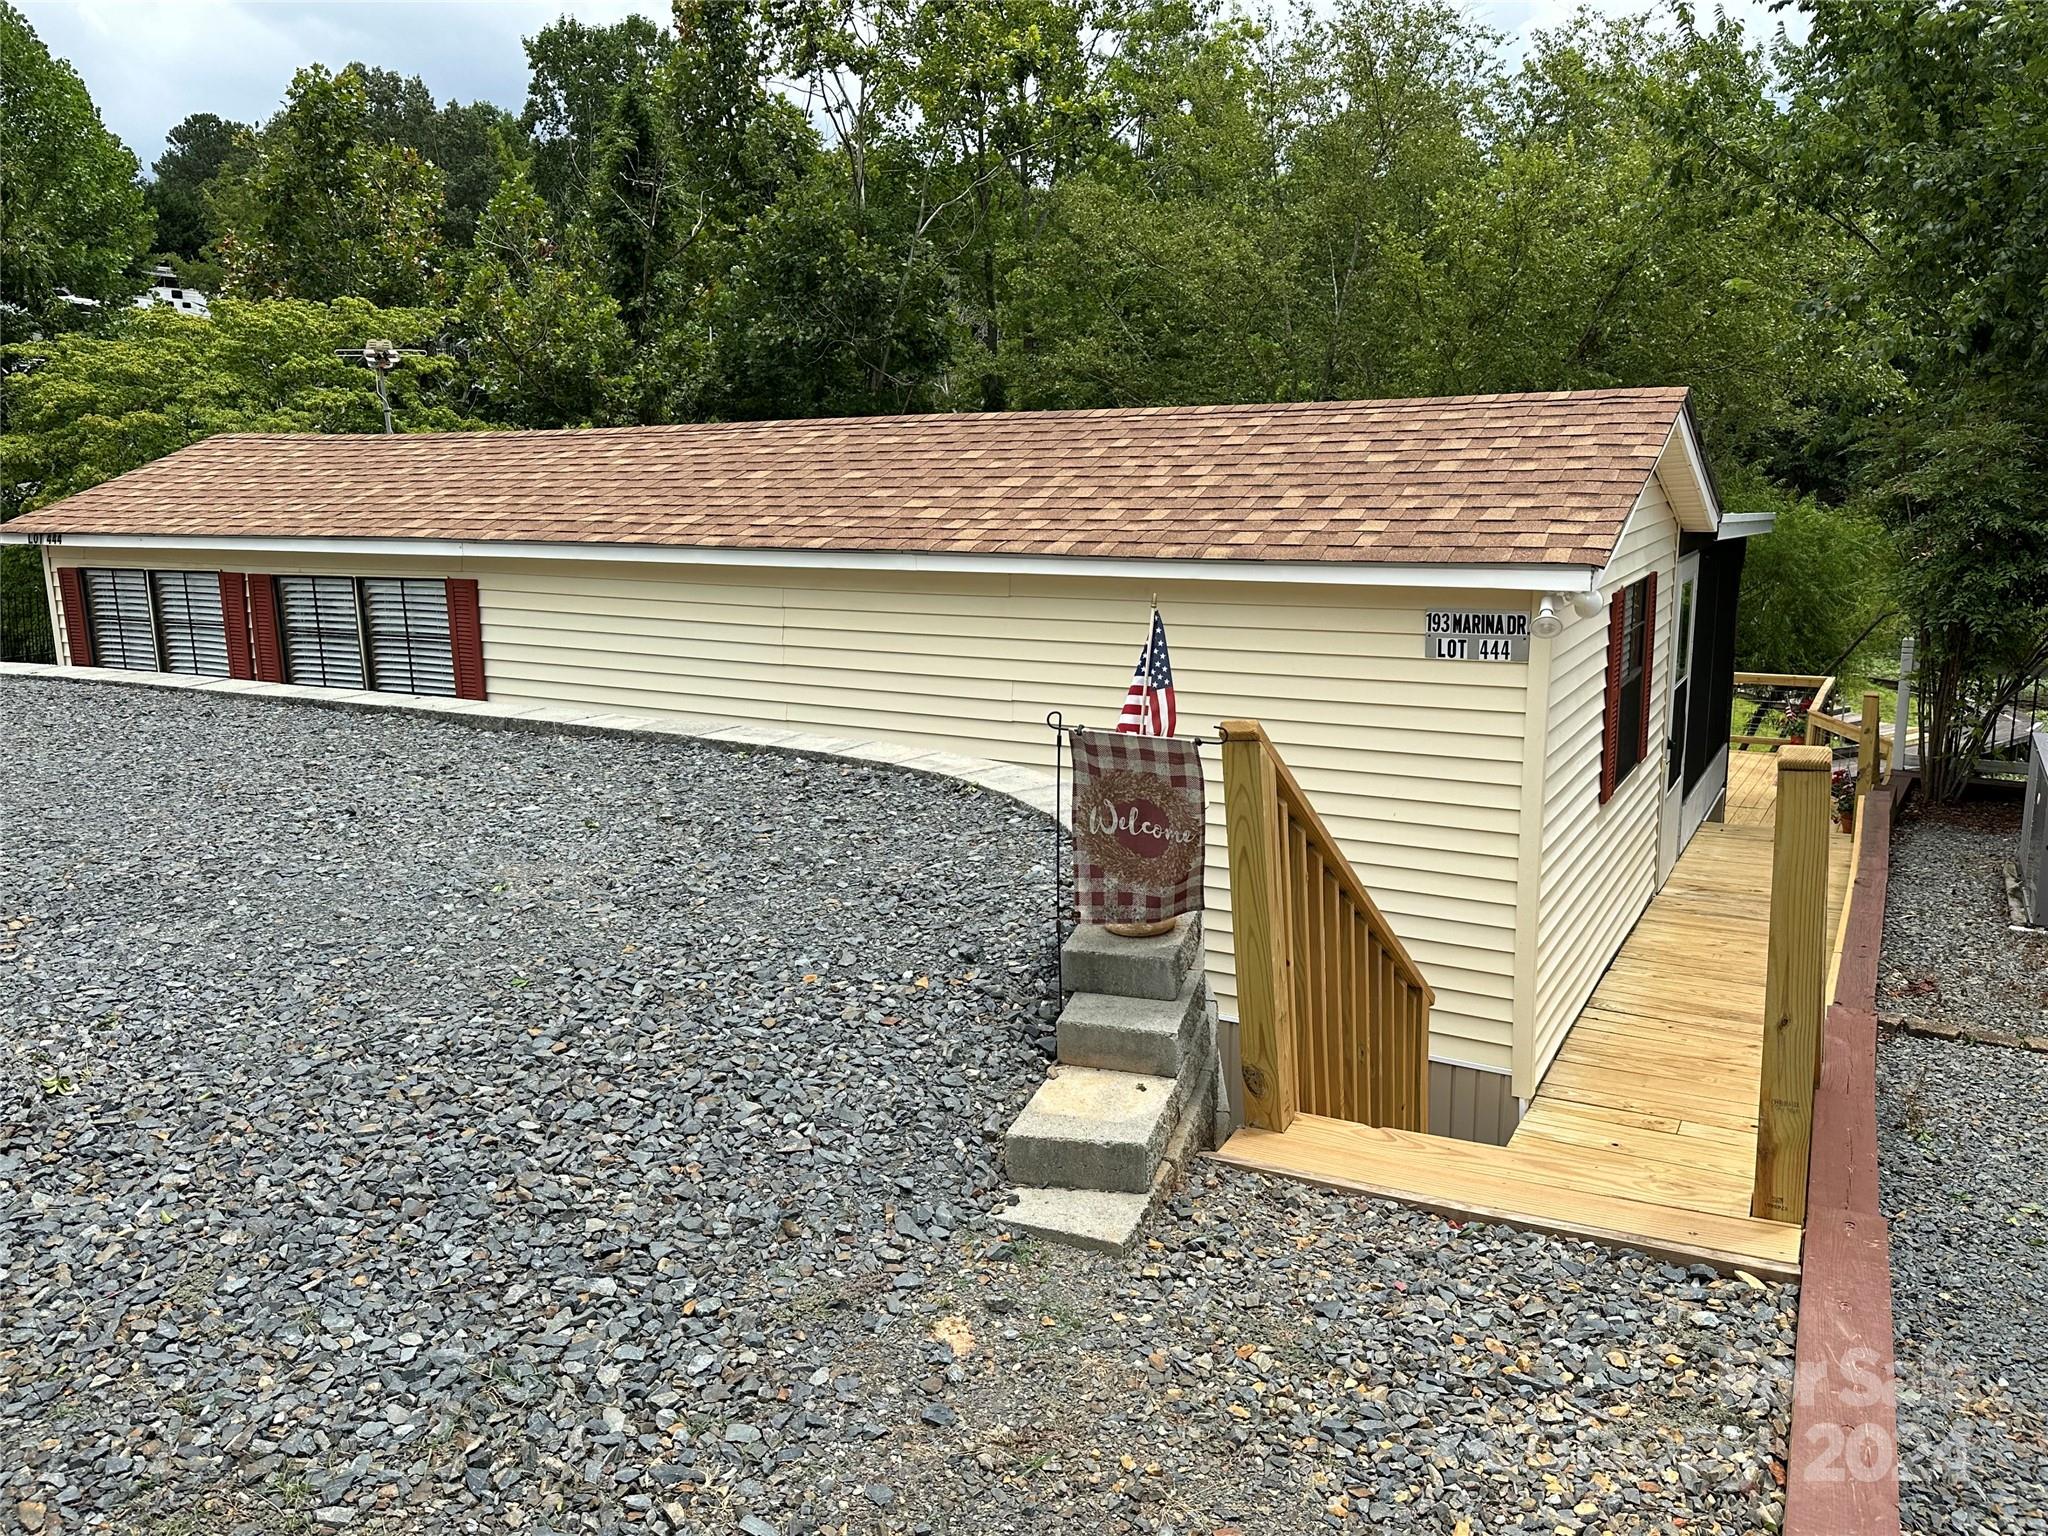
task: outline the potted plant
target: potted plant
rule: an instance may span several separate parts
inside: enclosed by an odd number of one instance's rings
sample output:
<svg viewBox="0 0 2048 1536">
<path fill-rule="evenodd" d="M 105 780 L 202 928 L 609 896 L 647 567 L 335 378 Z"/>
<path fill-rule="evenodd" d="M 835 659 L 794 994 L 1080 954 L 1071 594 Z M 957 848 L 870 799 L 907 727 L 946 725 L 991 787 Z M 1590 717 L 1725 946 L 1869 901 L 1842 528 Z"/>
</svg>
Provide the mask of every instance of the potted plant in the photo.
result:
<svg viewBox="0 0 2048 1536">
<path fill-rule="evenodd" d="M 1831 778 L 1831 791 L 1836 822 L 1843 832 L 1853 831 L 1855 819 L 1857 782 L 1855 773 L 1847 768 L 1835 768 Z"/>
</svg>

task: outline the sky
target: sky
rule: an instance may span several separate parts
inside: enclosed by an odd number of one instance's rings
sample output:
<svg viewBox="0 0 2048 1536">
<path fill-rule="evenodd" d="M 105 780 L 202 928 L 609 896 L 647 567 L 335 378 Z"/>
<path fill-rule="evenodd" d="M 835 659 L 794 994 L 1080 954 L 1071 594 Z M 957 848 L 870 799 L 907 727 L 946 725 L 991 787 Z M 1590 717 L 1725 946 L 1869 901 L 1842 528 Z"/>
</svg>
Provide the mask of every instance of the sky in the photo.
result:
<svg viewBox="0 0 2048 1536">
<path fill-rule="evenodd" d="M 78 69 L 108 125 L 148 166 L 161 153 L 166 130 L 192 112 L 209 111 L 240 121 L 261 121 L 275 110 L 296 68 L 316 61 L 335 69 L 355 60 L 423 78 L 437 101 L 487 99 L 517 112 L 524 105 L 527 73 L 522 40 L 564 13 L 592 22 L 611 22 L 634 10 L 665 20 L 669 7 L 630 0 L 18 0 L 28 19 L 49 49 Z M 1581 0 L 1466 0 L 1464 9 L 1476 19 L 1516 40 L 1570 17 Z M 1758 37 L 1770 36 L 1779 22 L 1770 0 L 1721 0 Z M 1669 0 L 1587 0 L 1590 9 L 1619 14 L 1668 10 Z M 1701 16 L 1711 16 L 1715 0 L 1695 0 Z"/>
</svg>

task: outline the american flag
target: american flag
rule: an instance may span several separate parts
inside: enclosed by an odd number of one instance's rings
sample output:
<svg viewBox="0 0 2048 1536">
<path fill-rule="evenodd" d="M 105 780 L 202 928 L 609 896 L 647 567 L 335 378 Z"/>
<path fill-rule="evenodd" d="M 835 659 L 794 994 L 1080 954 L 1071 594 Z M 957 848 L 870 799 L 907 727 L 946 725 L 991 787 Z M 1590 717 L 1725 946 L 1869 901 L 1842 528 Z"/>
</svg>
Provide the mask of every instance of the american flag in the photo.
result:
<svg viewBox="0 0 2048 1536">
<path fill-rule="evenodd" d="M 1152 736 L 1170 736 L 1175 732 L 1177 721 L 1173 680 L 1163 620 L 1155 606 L 1147 642 L 1139 658 L 1117 722 L 1117 731 Z"/>
</svg>

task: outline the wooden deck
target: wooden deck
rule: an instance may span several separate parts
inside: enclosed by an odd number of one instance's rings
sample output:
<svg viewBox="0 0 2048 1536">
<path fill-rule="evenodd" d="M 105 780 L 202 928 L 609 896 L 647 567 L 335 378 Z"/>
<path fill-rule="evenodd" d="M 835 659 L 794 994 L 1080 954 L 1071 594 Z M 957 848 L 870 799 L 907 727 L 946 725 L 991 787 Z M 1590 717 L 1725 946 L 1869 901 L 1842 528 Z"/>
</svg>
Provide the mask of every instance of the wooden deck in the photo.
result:
<svg viewBox="0 0 2048 1536">
<path fill-rule="evenodd" d="M 1775 797 L 1776 759 L 1774 753 L 1758 750 L 1737 750 L 1730 752 L 1727 799 L 1725 813 L 1727 825 L 1770 828 L 1774 812 Z"/>
<path fill-rule="evenodd" d="M 1638 923 L 1571 1030 L 1507 1147 L 1493 1147 L 1300 1115 L 1284 1133 L 1242 1129 L 1215 1155 L 1227 1163 L 1386 1196 L 1441 1212 L 1632 1246 L 1663 1256 L 1788 1278 L 1798 1274 L 1801 1228 L 1749 1217 L 1760 1078 L 1772 833 L 1767 817 L 1704 825 Z M 1830 835 L 1829 934 L 1835 936 L 1850 877 L 1851 838 Z"/>
</svg>

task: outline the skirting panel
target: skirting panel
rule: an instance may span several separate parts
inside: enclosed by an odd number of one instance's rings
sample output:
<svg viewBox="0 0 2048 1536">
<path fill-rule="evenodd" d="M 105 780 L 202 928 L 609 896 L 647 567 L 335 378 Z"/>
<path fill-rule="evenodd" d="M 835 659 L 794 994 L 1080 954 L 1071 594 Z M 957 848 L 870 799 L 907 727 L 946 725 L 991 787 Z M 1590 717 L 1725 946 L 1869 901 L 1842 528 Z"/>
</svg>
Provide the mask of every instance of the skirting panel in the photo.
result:
<svg viewBox="0 0 2048 1536">
<path fill-rule="evenodd" d="M 1494 1145 L 1506 1145 L 1518 1122 L 1520 1111 L 1509 1074 L 1438 1060 L 1430 1063 L 1430 1133 Z"/>
<path fill-rule="evenodd" d="M 1430 1133 L 1495 1145 L 1506 1145 L 1519 1121 L 1520 1109 L 1509 1074 L 1434 1059 L 1430 1067 Z M 1245 1121 L 1238 1020 L 1226 1017 L 1219 1022 L 1217 1039 L 1222 1077 L 1228 1096 L 1229 1129 L 1243 1128 Z"/>
</svg>

